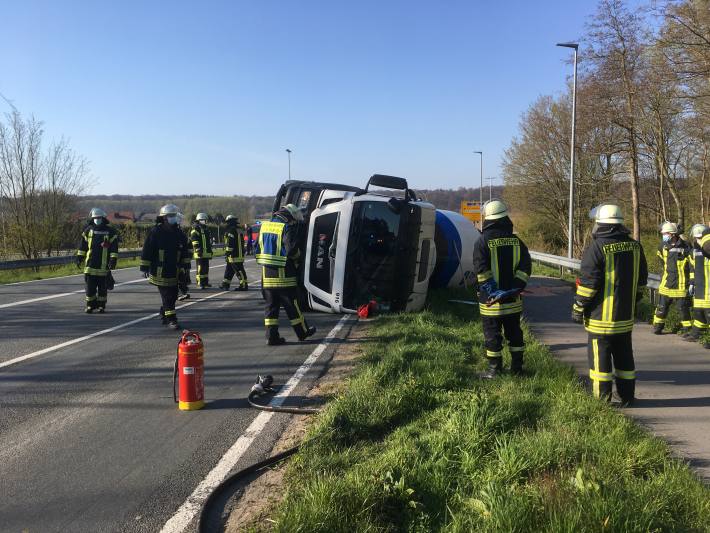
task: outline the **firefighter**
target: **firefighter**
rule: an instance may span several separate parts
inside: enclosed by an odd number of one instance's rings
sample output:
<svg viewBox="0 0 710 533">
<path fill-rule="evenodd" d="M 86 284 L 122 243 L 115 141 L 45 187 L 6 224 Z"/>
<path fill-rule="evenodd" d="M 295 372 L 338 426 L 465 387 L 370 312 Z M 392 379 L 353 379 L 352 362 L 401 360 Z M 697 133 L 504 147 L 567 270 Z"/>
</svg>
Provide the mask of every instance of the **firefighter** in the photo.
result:
<svg viewBox="0 0 710 533">
<path fill-rule="evenodd" d="M 110 275 L 110 271 L 117 266 L 119 238 L 116 229 L 109 224 L 105 211 L 99 208 L 94 208 L 90 211 L 89 224 L 83 229 L 76 256 L 76 265 L 80 268 L 84 266 L 86 303 L 85 312 L 90 313 L 97 308 L 100 313 L 104 313 L 107 302 L 107 281 Z"/>
<path fill-rule="evenodd" d="M 702 224 L 695 224 L 691 229 L 691 241 L 693 248 L 690 258 L 692 270 L 692 281 L 689 287 L 689 292 L 693 299 L 693 324 L 690 332 L 682 338 L 688 342 L 698 341 L 703 333 L 707 330 L 710 324 L 710 260 L 704 256 L 701 246 L 701 241 L 704 236 L 710 233 L 708 227 Z M 703 346 L 710 349 L 710 343 L 704 342 Z"/>
<path fill-rule="evenodd" d="M 228 215 L 226 219 L 227 229 L 224 236 L 226 264 L 223 281 L 220 287 L 225 290 L 229 290 L 232 279 L 236 273 L 239 280 L 239 287 L 235 288 L 236 291 L 241 291 L 248 290 L 247 275 L 244 266 L 244 232 L 239 223 L 238 218 L 233 215 Z"/>
<path fill-rule="evenodd" d="M 692 324 L 690 311 L 691 303 L 689 292 L 691 281 L 691 272 L 690 263 L 691 249 L 687 242 L 681 238 L 677 224 L 669 222 L 664 222 L 661 227 L 662 241 L 658 248 L 657 255 L 661 262 L 663 269 L 662 277 L 658 291 L 660 295 L 658 305 L 653 319 L 654 333 L 660 335 L 663 331 L 667 314 L 672 303 L 676 301 L 681 318 L 681 333 L 688 333 Z"/>
<path fill-rule="evenodd" d="M 150 283 L 158 287 L 162 303 L 159 313 L 163 324 L 173 329 L 180 329 L 175 309 L 175 304 L 178 297 L 178 287 L 186 282 L 186 278 L 189 272 L 191 260 L 190 244 L 184 233 L 179 227 L 179 211 L 176 205 L 168 204 L 160 208 L 157 225 L 152 228 L 145 241 L 141 256 L 140 269 L 143 273 L 144 277 L 149 278 Z"/>
<path fill-rule="evenodd" d="M 629 236 L 629 231 L 623 224 L 623 216 L 619 207 L 612 204 L 603 204 L 592 210 L 592 217 L 595 222 L 592 232 L 592 242 L 583 253 L 580 276 L 572 311 L 573 322 L 583 323 L 588 333 L 588 349 L 589 373 L 594 397 L 610 401 L 612 392 L 612 378 L 616 379 L 616 389 L 623 407 L 632 405 L 635 397 L 635 369 L 632 344 L 632 331 L 635 319 L 636 304 L 641 299 L 647 280 L 647 263 L 640 243 Z"/>
<path fill-rule="evenodd" d="M 316 328 L 308 326 L 298 304 L 297 265 L 300 253 L 297 240 L 298 224 L 303 221 L 303 212 L 291 203 L 276 211 L 269 222 L 262 223 L 256 250 L 256 261 L 262 268 L 262 288 L 265 301 L 265 323 L 267 344 L 271 346 L 285 343 L 285 339 L 279 335 L 278 322 L 280 307 L 283 306 L 294 330 L 301 342 L 316 333 Z"/>
<path fill-rule="evenodd" d="M 208 276 L 209 268 L 209 262 L 212 257 L 212 243 L 209 229 L 206 225 L 208 220 L 208 215 L 205 213 L 198 213 L 190 234 L 190 238 L 193 249 L 193 254 L 196 261 L 196 279 L 197 283 L 202 290 L 211 287 Z"/>
<path fill-rule="evenodd" d="M 190 270 L 191 263 L 189 263 L 185 269 L 183 278 L 178 285 L 178 301 L 183 301 L 190 298 L 189 287 L 191 283 Z M 178 228 L 184 235 L 190 247 L 189 252 L 190 257 L 192 257 L 193 252 L 190 241 L 182 228 L 182 224 L 184 220 L 184 216 L 182 213 L 178 213 Z"/>
<path fill-rule="evenodd" d="M 513 225 L 508 215 L 507 206 L 501 200 L 493 199 L 484 205 L 485 221 L 483 225 L 482 237 L 477 242 L 473 254 L 474 267 L 479 285 L 479 306 L 489 370 L 481 374 L 481 378 L 492 379 L 503 371 L 502 351 L 503 347 L 503 330 L 511 355 L 511 373 L 518 375 L 522 373 L 524 346 L 523 333 L 520 326 L 520 319 L 523 307 L 520 294 L 527 284 L 531 271 L 531 260 L 527 247 L 513 231 Z"/>
<path fill-rule="evenodd" d="M 247 255 L 251 255 L 254 253 L 253 248 L 254 248 L 253 244 L 253 230 L 251 224 L 245 224 L 244 226 L 246 234 L 247 250 Z"/>
</svg>

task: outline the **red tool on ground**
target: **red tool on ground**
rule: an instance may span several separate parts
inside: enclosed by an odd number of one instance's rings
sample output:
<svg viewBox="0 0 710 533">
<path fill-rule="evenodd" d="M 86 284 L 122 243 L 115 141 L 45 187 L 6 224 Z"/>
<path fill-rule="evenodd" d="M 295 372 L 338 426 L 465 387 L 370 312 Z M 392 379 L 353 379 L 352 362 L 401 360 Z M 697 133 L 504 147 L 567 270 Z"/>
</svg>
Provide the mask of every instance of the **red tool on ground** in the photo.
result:
<svg viewBox="0 0 710 533">
<path fill-rule="evenodd" d="M 178 405 L 180 410 L 200 410 L 204 405 L 204 348 L 202 340 L 198 332 L 192 332 L 185 329 L 178 344 L 177 353 L 174 370 L 173 385 L 174 400 Z M 179 384 L 179 396 L 175 390 L 176 380 Z"/>
</svg>

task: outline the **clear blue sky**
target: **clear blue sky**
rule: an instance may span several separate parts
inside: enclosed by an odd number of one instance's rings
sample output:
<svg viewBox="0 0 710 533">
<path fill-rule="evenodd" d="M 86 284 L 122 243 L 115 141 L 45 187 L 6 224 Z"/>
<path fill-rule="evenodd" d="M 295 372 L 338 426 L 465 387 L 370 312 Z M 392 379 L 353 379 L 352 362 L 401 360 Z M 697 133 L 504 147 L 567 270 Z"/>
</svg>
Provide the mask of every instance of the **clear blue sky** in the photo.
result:
<svg viewBox="0 0 710 533">
<path fill-rule="evenodd" d="M 484 176 L 500 176 L 499 162 L 516 129 L 521 114 L 538 95 L 562 91 L 571 67 L 563 62 L 571 54 L 554 43 L 581 37 L 586 17 L 596 9 L 595 1 L 370 1 L 155 1 L 18 1 L 4 2 L 0 40 L 0 90 L 22 112 L 44 120 L 48 139 L 66 136 L 75 150 L 89 159 L 98 183 L 91 192 L 99 194 L 272 194 L 287 175 L 286 147 L 292 149 L 292 177 L 363 184 L 373 172 L 407 177 L 414 188 L 477 186 L 480 162 L 472 150 L 484 150 Z M 2 100 L 0 110 L 10 110 Z"/>
</svg>

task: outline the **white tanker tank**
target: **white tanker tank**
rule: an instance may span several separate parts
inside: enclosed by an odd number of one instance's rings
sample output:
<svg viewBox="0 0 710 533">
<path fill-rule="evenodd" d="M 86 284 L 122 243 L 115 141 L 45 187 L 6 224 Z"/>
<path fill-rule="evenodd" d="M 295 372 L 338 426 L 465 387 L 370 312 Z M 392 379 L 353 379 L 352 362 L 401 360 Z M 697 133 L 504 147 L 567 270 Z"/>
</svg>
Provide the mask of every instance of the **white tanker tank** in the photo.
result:
<svg viewBox="0 0 710 533">
<path fill-rule="evenodd" d="M 473 252 L 475 244 L 481 236 L 480 231 L 467 219 L 458 213 L 446 210 L 437 210 L 435 220 L 435 234 L 434 239 L 437 257 L 435 268 L 430 279 L 430 288 L 465 288 L 475 285 L 476 277 L 473 271 Z"/>
</svg>

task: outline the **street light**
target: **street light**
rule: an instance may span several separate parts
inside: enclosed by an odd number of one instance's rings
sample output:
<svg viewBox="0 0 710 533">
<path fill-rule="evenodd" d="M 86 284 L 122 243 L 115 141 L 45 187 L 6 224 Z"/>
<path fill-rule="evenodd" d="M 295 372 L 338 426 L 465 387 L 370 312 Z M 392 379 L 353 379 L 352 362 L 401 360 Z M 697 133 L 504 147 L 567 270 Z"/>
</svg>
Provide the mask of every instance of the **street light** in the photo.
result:
<svg viewBox="0 0 710 533">
<path fill-rule="evenodd" d="M 576 118 L 576 91 L 577 67 L 578 43 L 570 43 L 556 43 L 558 47 L 572 48 L 574 50 L 573 73 L 572 125 L 571 140 L 571 149 L 569 202 L 568 225 L 568 258 L 572 258 L 573 239 L 574 239 L 573 233 L 574 195 L 574 179 L 575 157 L 575 140 Z"/>
<path fill-rule="evenodd" d="M 489 182 L 489 201 L 493 200 L 492 199 L 492 182 L 497 178 L 493 177 L 489 177 L 485 179 Z"/>
<path fill-rule="evenodd" d="M 483 186 L 483 151 L 474 151 L 473 153 L 480 155 L 480 178 L 479 197 L 479 201 L 481 212 L 481 221 L 483 217 L 483 194 L 482 190 Z"/>
<path fill-rule="evenodd" d="M 288 160 L 288 178 L 290 181 L 291 177 L 291 156 L 292 150 L 287 148 L 285 151 L 287 152 Z"/>
</svg>

